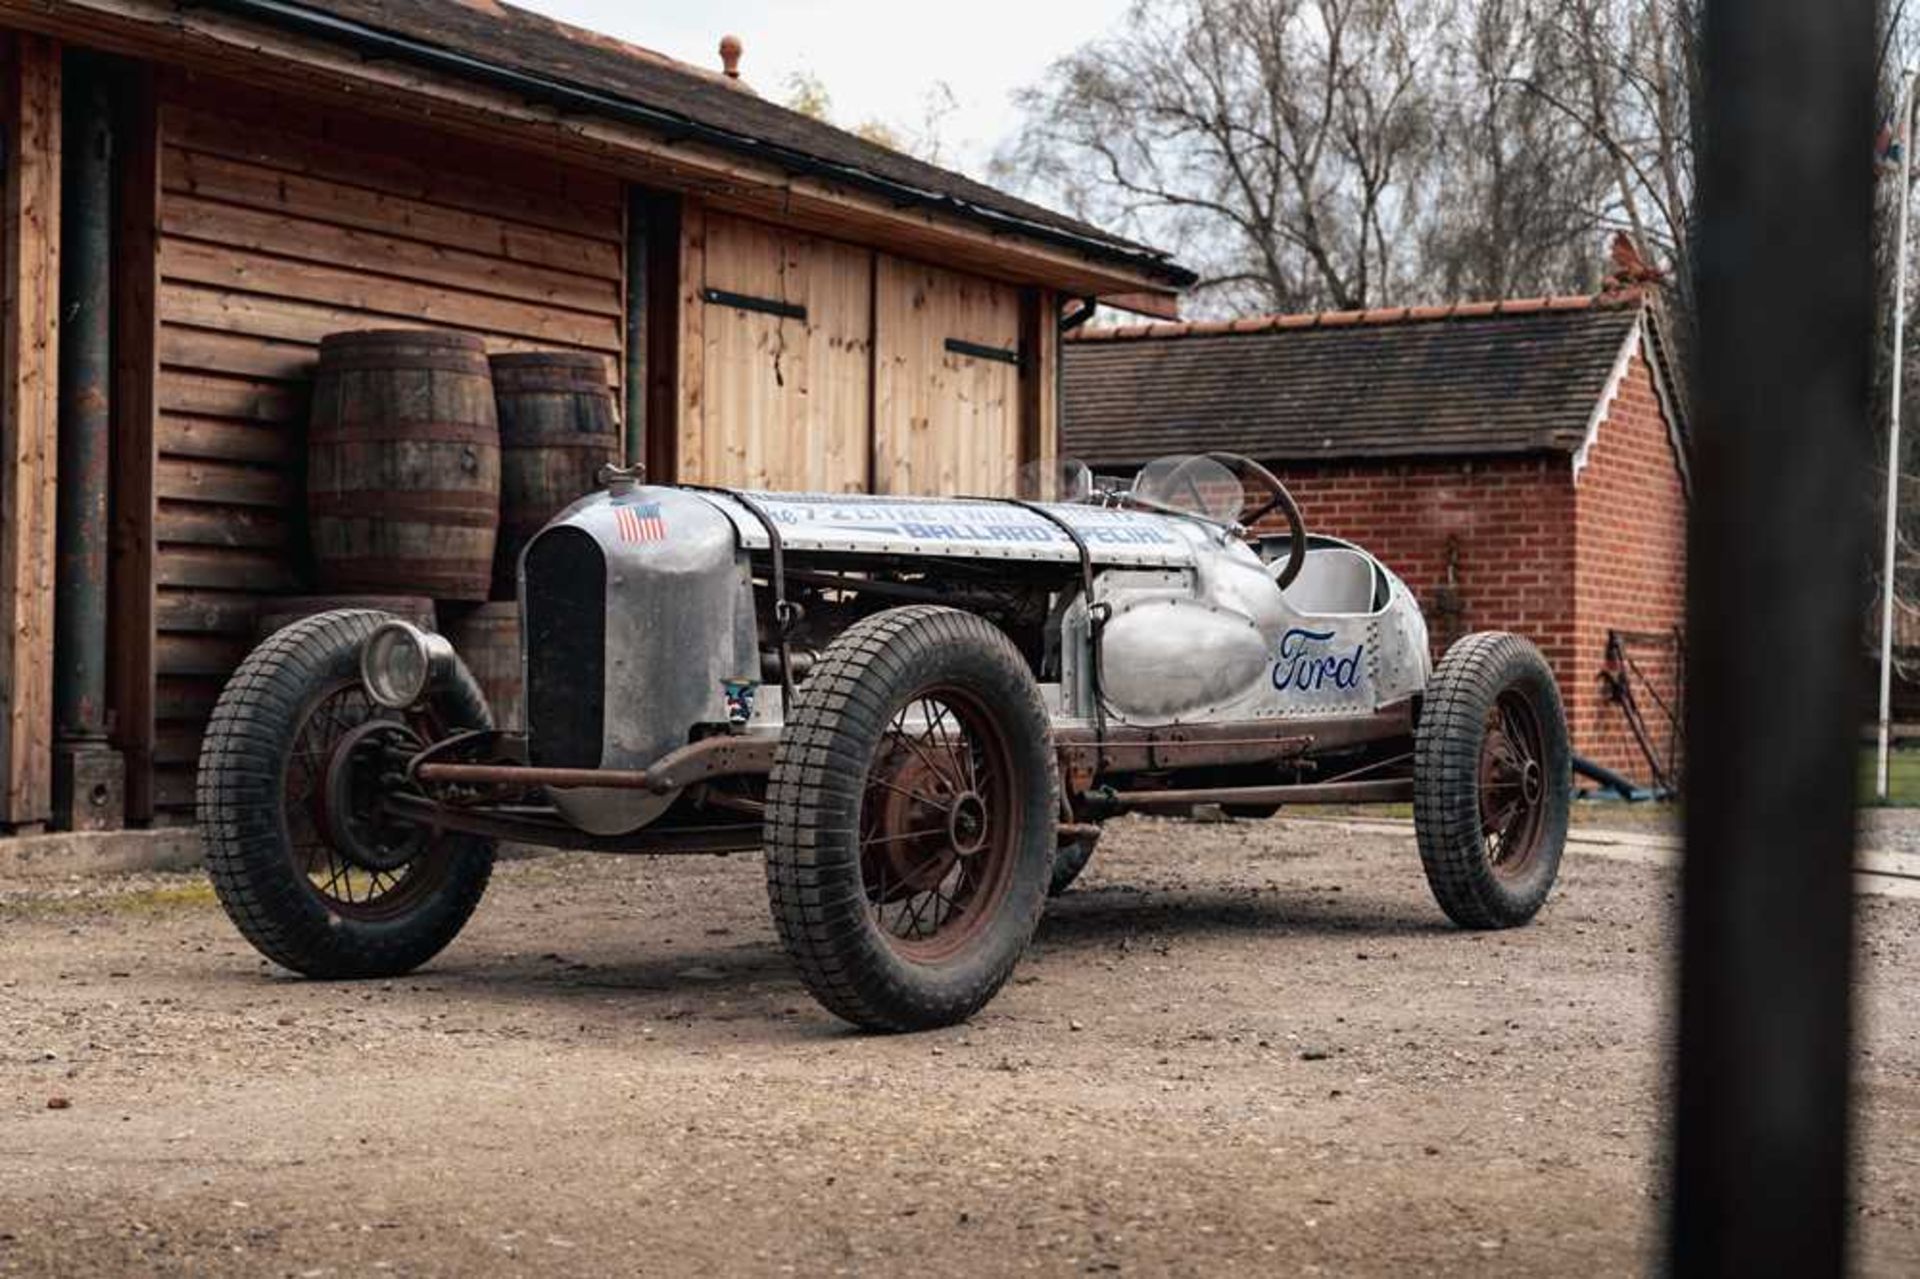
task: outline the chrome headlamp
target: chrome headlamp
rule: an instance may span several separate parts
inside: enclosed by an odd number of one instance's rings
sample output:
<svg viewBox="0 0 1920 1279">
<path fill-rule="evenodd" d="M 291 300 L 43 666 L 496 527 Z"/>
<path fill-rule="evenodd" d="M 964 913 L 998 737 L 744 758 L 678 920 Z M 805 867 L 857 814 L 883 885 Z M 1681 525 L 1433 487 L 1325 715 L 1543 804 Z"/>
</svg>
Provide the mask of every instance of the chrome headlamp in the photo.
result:
<svg viewBox="0 0 1920 1279">
<path fill-rule="evenodd" d="M 440 635 L 428 633 L 405 621 L 393 620 L 379 625 L 362 646 L 360 665 L 362 682 L 370 698 L 380 706 L 401 711 L 417 705 L 432 687 L 446 678 L 454 668 L 455 654 L 450 642 Z"/>
</svg>

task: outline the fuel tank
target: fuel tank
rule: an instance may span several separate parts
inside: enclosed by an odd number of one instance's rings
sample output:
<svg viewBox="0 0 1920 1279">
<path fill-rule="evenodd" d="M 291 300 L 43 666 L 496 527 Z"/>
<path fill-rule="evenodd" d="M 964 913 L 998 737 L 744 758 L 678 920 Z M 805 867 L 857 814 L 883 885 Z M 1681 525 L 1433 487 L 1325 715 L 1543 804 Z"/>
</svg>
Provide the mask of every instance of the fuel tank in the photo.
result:
<svg viewBox="0 0 1920 1279">
<path fill-rule="evenodd" d="M 687 742 L 695 725 L 727 723 L 726 680 L 759 681 L 750 572 L 732 521 L 700 497 L 678 489 L 617 483 L 570 506 L 527 545 L 519 569 L 530 762 L 540 766 L 643 769 Z M 550 793 L 565 818 L 596 834 L 629 834 L 661 815 L 677 795 L 578 787 Z"/>
</svg>

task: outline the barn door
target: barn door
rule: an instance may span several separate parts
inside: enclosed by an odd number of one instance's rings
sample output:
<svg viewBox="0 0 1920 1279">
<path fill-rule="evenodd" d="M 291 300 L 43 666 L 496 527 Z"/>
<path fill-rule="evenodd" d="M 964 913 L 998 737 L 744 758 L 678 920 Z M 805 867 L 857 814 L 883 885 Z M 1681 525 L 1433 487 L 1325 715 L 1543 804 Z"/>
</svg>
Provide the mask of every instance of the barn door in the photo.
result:
<svg viewBox="0 0 1920 1279">
<path fill-rule="evenodd" d="M 882 255 L 877 266 L 874 454 L 876 490 L 895 493 L 1011 495 L 1020 456 L 1020 309 L 1017 289 L 980 278 Z"/>
<path fill-rule="evenodd" d="M 682 442 L 681 476 L 692 481 L 745 488 L 862 492 L 868 486 L 872 256 L 869 251 L 712 212 L 706 216 L 703 285 L 697 303 L 702 309 L 702 406 L 696 438 Z"/>
</svg>

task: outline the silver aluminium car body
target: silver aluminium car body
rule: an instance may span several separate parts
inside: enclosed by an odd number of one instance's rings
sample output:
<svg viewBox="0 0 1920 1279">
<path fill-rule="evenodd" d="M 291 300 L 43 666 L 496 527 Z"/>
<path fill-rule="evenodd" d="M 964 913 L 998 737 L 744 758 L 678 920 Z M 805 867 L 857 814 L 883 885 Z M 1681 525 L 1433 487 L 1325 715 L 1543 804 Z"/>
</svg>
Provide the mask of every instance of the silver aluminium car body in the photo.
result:
<svg viewBox="0 0 1920 1279">
<path fill-rule="evenodd" d="M 763 667 L 768 638 L 757 631 L 753 560 L 778 548 L 788 563 L 990 560 L 1088 564 L 1093 596 L 1071 591 L 1060 614 L 1058 678 L 1041 686 L 1057 727 L 1102 723 L 1150 728 L 1199 723 L 1365 715 L 1420 694 L 1431 671 L 1427 630 L 1410 589 L 1372 555 L 1343 541 L 1313 538 L 1299 576 L 1283 591 L 1271 567 L 1232 529 L 1205 519 L 1110 506 L 1016 501 L 727 491 L 643 485 L 619 479 L 565 511 L 531 543 L 522 562 L 523 640 L 534 762 L 609 769 L 645 769 L 686 743 L 693 725 L 743 722 L 745 734 L 778 736 L 785 715 L 781 688 Z M 679 794 L 583 787 L 548 791 L 557 809 L 583 830 L 608 835 L 636 831 L 668 809 Z M 555 745 L 551 727 L 566 697 L 590 698 L 578 683 L 589 665 L 578 646 L 554 641 L 569 626 L 592 626 L 587 609 L 604 614 L 598 740 Z M 552 592 L 556 579 L 573 583 L 571 591 Z"/>
</svg>

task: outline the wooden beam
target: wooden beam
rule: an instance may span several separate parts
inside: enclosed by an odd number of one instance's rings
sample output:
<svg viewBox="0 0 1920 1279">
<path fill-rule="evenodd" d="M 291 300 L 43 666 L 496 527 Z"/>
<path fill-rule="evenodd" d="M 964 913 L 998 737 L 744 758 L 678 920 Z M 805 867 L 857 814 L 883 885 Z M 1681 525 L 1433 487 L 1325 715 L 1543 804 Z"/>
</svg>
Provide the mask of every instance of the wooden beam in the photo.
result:
<svg viewBox="0 0 1920 1279">
<path fill-rule="evenodd" d="M 0 106 L 7 151 L 0 223 L 0 308 L 0 527 L 0 821 L 17 829 L 45 822 L 51 815 L 51 775 L 58 360 L 59 216 L 61 155 L 61 49 L 57 40 L 20 32 L 12 37 Z"/>
<path fill-rule="evenodd" d="M 1178 294 L 1151 292 L 1129 292 L 1103 295 L 1097 299 L 1104 306 L 1161 320 L 1176 321 L 1180 319 L 1180 298 Z"/>
<path fill-rule="evenodd" d="M 649 268 L 652 255 L 649 246 L 649 197 L 642 188 L 625 188 L 623 270 L 621 304 L 624 318 L 621 399 L 623 449 L 621 454 L 626 465 L 644 464 L 646 449 L 646 409 L 648 397 Z"/>
<path fill-rule="evenodd" d="M 1058 456 L 1058 424 L 1059 296 L 1047 290 L 1027 289 L 1021 293 L 1021 351 L 1019 461 L 1022 466 L 1053 461 Z"/>
<path fill-rule="evenodd" d="M 707 239 L 706 208 L 698 199 L 687 198 L 682 201 L 679 241 L 678 287 L 678 354 L 674 417 L 666 419 L 676 424 L 675 434 L 677 442 L 674 474 L 659 478 L 695 482 L 713 482 L 701 469 L 705 420 L 705 302 L 703 297 Z"/>
<path fill-rule="evenodd" d="M 408 119 L 428 117 L 439 127 L 594 167 L 649 185 L 701 194 L 718 210 L 746 213 L 794 227 L 858 240 L 1014 283 L 1043 285 L 1076 294 L 1174 293 L 1148 271 L 980 226 L 956 215 L 922 208 L 903 208 L 821 178 L 797 176 L 700 145 L 669 140 L 636 125 L 555 109 L 475 82 L 359 54 L 206 9 L 136 0 L 0 0 L 0 18 L 21 28 L 63 33 L 105 50 L 159 58 L 254 85 Z"/>
<path fill-rule="evenodd" d="M 141 66 L 124 83 L 118 134 L 119 183 L 115 254 L 115 371 L 111 590 L 114 615 L 109 637 L 109 696 L 115 712 L 114 742 L 123 754 L 126 772 L 126 819 L 129 824 L 149 822 L 154 814 L 153 776 L 156 682 L 156 499 L 158 350 L 158 227 L 160 211 L 160 107 L 151 67 Z"/>
<path fill-rule="evenodd" d="M 681 279 L 683 269 L 682 218 L 681 200 L 676 196 L 658 196 L 649 201 L 646 336 L 646 419 L 643 457 L 649 477 L 667 483 L 678 478 L 678 438 L 681 394 L 680 333 Z"/>
</svg>

